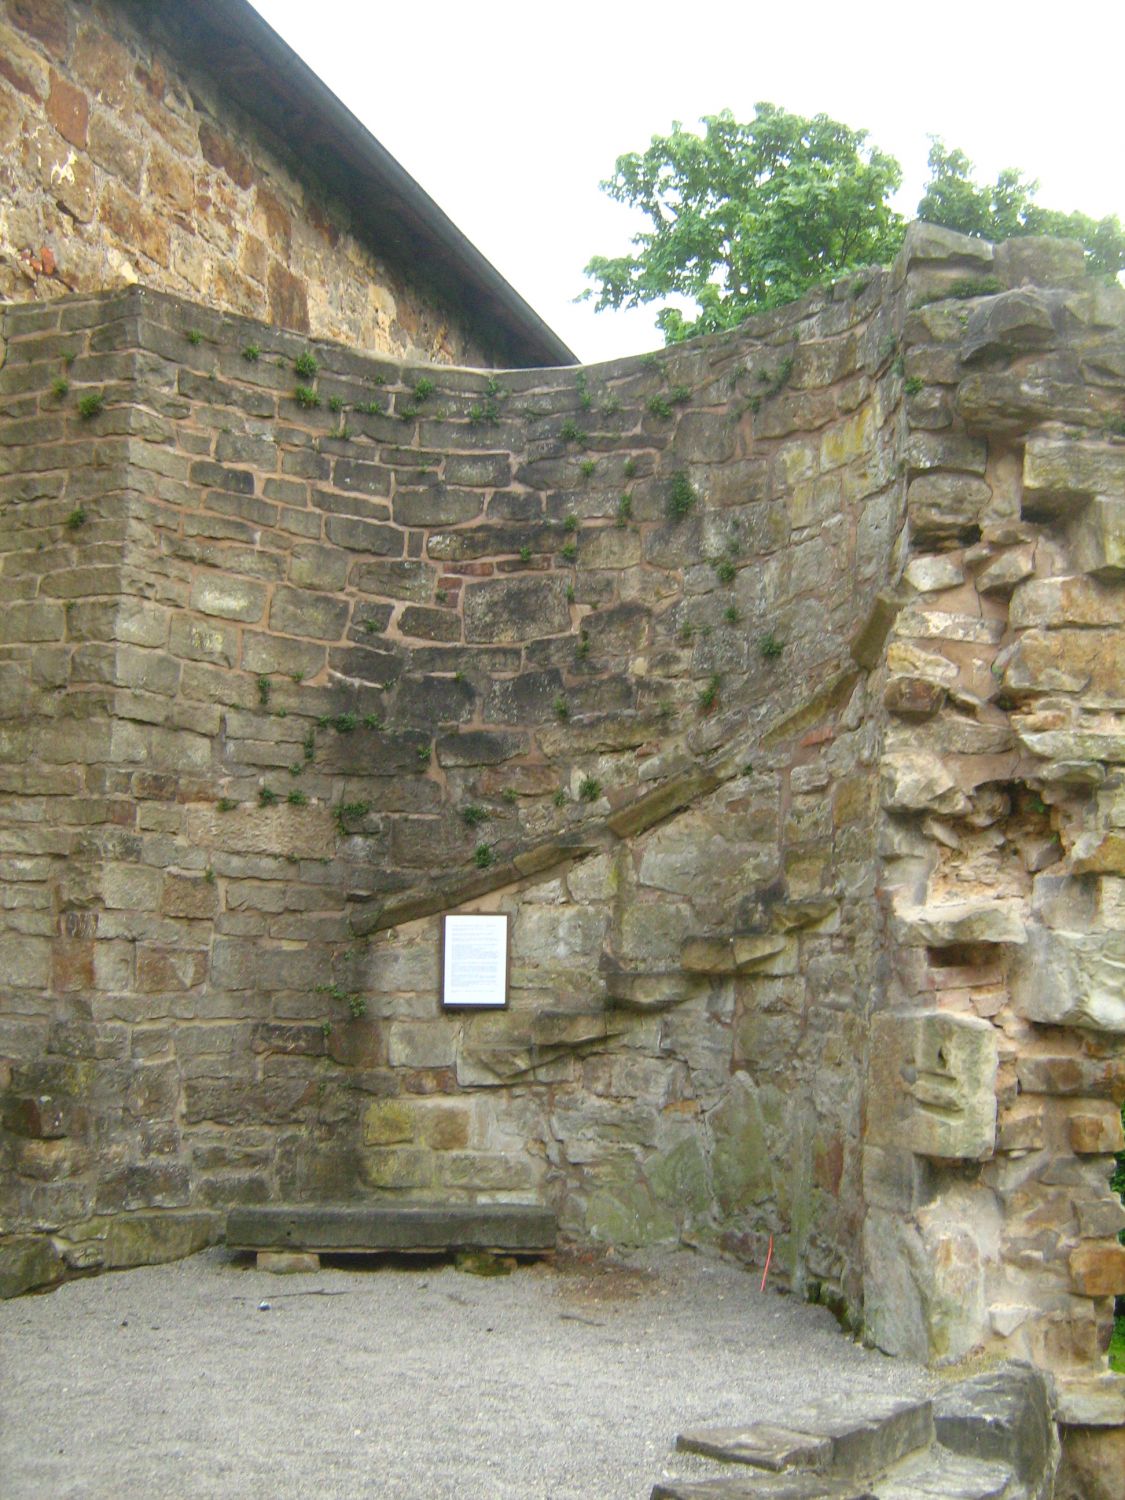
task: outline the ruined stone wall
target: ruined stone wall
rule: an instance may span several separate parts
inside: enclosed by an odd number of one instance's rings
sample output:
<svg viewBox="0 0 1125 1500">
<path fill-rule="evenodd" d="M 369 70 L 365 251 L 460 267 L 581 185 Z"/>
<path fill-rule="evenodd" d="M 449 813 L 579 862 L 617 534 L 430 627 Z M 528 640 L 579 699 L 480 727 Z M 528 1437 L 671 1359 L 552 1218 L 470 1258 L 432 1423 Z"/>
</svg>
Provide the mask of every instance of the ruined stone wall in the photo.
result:
<svg viewBox="0 0 1125 1500">
<path fill-rule="evenodd" d="M 993 1345 L 1059 1372 L 1059 1416 L 1078 1425 L 1125 1422 L 1123 1382 L 1099 1375 L 1112 1330 L 1114 1295 L 1125 1290 L 1124 1210 L 1109 1186 L 1125 1094 L 1125 1010 L 1121 780 L 1125 599 L 1125 344 L 1122 291 L 1087 283 L 1078 246 L 1025 241 L 994 247 L 916 228 L 902 321 L 908 545 L 879 678 L 888 719 L 880 771 L 882 892 L 891 928 L 887 1006 L 872 1028 L 865 1162 L 866 1317 L 872 1335 L 886 1349 L 951 1362 Z"/>
<path fill-rule="evenodd" d="M 894 473 L 897 384 L 878 275 L 709 345 L 590 371 L 506 375 L 398 369 L 143 291 L 6 310 L 4 585 L 18 600 L 5 611 L 4 744 L 12 997 L 3 1049 L 14 1065 L 4 1121 L 10 1231 L 48 1230 L 72 1262 L 117 1257 L 121 1225 L 170 1209 L 157 1234 L 216 1232 L 207 1212 L 262 1199 L 394 1193 L 545 1197 L 573 1239 L 627 1245 L 682 1236 L 761 1260 L 774 1233 L 777 1271 L 858 1307 L 860 1081 L 875 952 L 872 741 L 851 641 L 890 565 L 901 487 Z M 438 912 L 467 905 L 513 913 L 512 1007 L 503 1015 L 441 1015 L 437 998 Z"/>
<path fill-rule="evenodd" d="M 169 1253 L 217 1235 L 226 1206 L 276 1198 L 536 1198 L 556 1207 L 566 1237 L 581 1243 L 699 1242 L 761 1264 L 772 1234 L 779 1277 L 858 1316 L 883 1347 L 942 1361 L 1007 1350 L 1062 1370 L 1069 1422 L 1120 1422 L 1121 1390 L 1104 1371 L 1122 1212 L 1107 1187 L 1125 1077 L 1118 931 L 1123 295 L 1085 283 L 1069 249 L 1031 241 L 998 249 L 917 227 L 896 267 L 841 283 L 724 336 L 586 371 L 487 373 L 392 366 L 143 290 L 6 309 L 0 391 L 3 455 L 2 855 L 6 889 L 3 1150 L 7 1286 Z M 503 1014 L 441 1014 L 438 999 L 438 915 L 453 909 L 512 914 L 512 1006 Z"/>
<path fill-rule="evenodd" d="M 144 17 L 144 7 L 59 0 L 4 0 L 0 7 L 0 298 L 45 299 L 139 282 L 293 329 L 397 357 L 487 365 L 499 362 L 490 336 L 430 289 L 418 268 L 404 266 L 353 231 L 346 207 L 326 196 L 312 174 L 281 141 L 268 140 L 212 78 L 186 71 Z"/>
</svg>

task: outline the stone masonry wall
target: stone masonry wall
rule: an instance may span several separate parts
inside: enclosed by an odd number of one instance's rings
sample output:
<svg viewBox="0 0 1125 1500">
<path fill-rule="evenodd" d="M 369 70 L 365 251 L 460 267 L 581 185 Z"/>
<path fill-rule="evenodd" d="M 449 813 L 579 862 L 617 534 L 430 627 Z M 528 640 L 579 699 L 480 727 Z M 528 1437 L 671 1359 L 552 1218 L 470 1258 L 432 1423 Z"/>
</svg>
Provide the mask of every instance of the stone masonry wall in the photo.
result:
<svg viewBox="0 0 1125 1500">
<path fill-rule="evenodd" d="M 114 1239 L 159 1208 L 156 1234 L 209 1234 L 234 1202 L 370 1193 L 545 1196 L 572 1238 L 625 1245 L 683 1235 L 762 1260 L 772 1232 L 781 1273 L 859 1307 L 859 1086 L 875 955 L 872 740 L 862 679 L 848 646 L 890 564 L 901 488 L 893 472 L 897 380 L 881 302 L 885 277 L 873 275 L 727 341 L 595 371 L 503 375 L 399 369 L 137 289 L 124 294 L 7 309 L 4 398 L 5 772 L 12 1003 L 6 1010 L 9 1231 L 45 1231 L 75 1265 L 137 1252 Z M 512 1008 L 502 1015 L 441 1015 L 437 1002 L 437 912 L 472 902 L 513 912 Z"/>
<path fill-rule="evenodd" d="M 902 323 L 908 549 L 897 594 L 887 600 L 889 639 L 878 676 L 888 717 L 880 771 L 882 898 L 891 922 L 887 1006 L 872 1028 L 865 1159 L 865 1281 L 868 1328 L 883 1348 L 951 1362 L 993 1345 L 1058 1372 L 1059 1416 L 1078 1426 L 1125 1423 L 1125 1381 L 1103 1374 L 1115 1299 L 1125 1288 L 1124 1208 L 1109 1186 L 1125 1094 L 1125 866 L 1121 856 L 1125 611 L 1125 294 L 1086 282 L 1079 246 L 1023 241 L 999 247 L 916 230 Z M 963 301 L 940 295 L 950 288 L 988 294 Z"/>
<path fill-rule="evenodd" d="M 882 1346 L 943 1361 L 1008 1349 L 1062 1371 L 1068 1422 L 1121 1421 L 1104 1351 L 1113 1292 L 1121 1288 L 1120 1209 L 1107 1186 L 1125 1077 L 1118 910 L 1122 454 L 1122 295 L 1084 283 L 1068 248 L 1033 242 L 994 248 L 919 227 L 893 269 L 859 275 L 724 336 L 590 370 L 488 373 L 391 365 L 141 289 L 4 310 L 0 716 L 3 1010 L 3 1264 L 7 1288 L 179 1252 L 221 1233 L 221 1212 L 239 1202 L 357 1197 L 541 1199 L 557 1209 L 566 1238 L 582 1244 L 698 1243 L 762 1264 L 771 1235 L 780 1278 L 858 1319 Z M 503 1014 L 440 1013 L 437 920 L 448 909 L 511 913 L 512 999 Z"/>
<path fill-rule="evenodd" d="M 139 282 L 294 329 L 397 357 L 488 365 L 500 362 L 489 335 L 431 291 L 417 268 L 398 264 L 353 232 L 346 207 L 326 197 L 312 175 L 280 141 L 268 140 L 211 78 L 186 71 L 144 18 L 144 6 L 80 3 L 76 0 L 4 0 L 0 5 L 0 298 L 45 299 Z"/>
</svg>

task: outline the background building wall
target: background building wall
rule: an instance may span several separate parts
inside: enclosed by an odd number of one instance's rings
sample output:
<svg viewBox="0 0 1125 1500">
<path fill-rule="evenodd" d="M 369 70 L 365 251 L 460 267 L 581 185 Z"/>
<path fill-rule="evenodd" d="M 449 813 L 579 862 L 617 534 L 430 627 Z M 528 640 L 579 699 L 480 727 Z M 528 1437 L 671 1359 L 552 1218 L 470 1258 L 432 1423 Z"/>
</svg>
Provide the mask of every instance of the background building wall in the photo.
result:
<svg viewBox="0 0 1125 1500">
<path fill-rule="evenodd" d="M 502 363 L 499 338 L 429 288 L 423 267 L 398 263 L 354 230 L 347 207 L 326 195 L 302 154 L 302 123 L 294 119 L 291 142 L 268 139 L 211 77 L 183 66 L 138 5 L 77 4 L 74 0 L 6 0 L 0 7 L 0 297 L 21 300 L 142 283 L 316 336 L 345 341 L 368 352 L 475 365 Z"/>
</svg>

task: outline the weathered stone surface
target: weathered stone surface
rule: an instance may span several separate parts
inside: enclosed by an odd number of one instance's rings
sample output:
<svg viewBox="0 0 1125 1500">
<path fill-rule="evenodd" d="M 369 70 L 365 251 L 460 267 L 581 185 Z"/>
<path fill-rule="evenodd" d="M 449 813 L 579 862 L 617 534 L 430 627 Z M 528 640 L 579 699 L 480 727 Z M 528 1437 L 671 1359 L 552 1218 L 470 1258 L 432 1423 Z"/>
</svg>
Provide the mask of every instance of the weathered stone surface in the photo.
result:
<svg viewBox="0 0 1125 1500">
<path fill-rule="evenodd" d="M 676 1449 L 697 1454 L 724 1462 L 749 1464 L 756 1468 L 777 1472 L 788 1468 L 809 1468 L 824 1470 L 831 1459 L 832 1440 L 778 1425 L 758 1423 L 741 1428 L 703 1428 L 687 1430 L 676 1437 Z"/>
<path fill-rule="evenodd" d="M 1076 522 L 1075 563 L 1087 573 L 1104 580 L 1118 580 L 1125 577 L 1125 498 L 1109 498 L 1098 494 Z M 1125 474 L 1121 482 L 1125 488 Z"/>
<path fill-rule="evenodd" d="M 106 1237 L 68 1238 L 92 1196 L 117 1218 L 237 1202 L 552 1195 L 575 1242 L 633 1245 L 684 1237 L 760 1263 L 774 1236 L 773 1276 L 854 1314 L 864 1300 L 879 1342 L 941 1361 L 1013 1349 L 1074 1369 L 1100 1361 L 1108 1299 L 1058 1290 L 1070 1250 L 1114 1238 L 1106 1177 L 1125 1065 L 1112 1030 L 1020 1013 L 1025 929 L 1104 963 L 1124 928 L 1117 579 L 1105 566 L 1113 544 L 1115 300 L 1095 288 L 1046 296 L 1059 349 L 984 355 L 977 374 L 1040 382 L 1036 390 L 981 400 L 1062 403 L 1034 418 L 1024 518 L 1014 414 L 968 429 L 953 403 L 964 324 L 996 298 L 909 303 L 949 289 L 974 255 L 954 238 L 933 262 L 813 296 L 700 346 L 593 374 L 587 408 L 573 371 L 504 375 L 511 401 L 472 372 L 396 370 L 317 341 L 321 400 L 342 402 L 355 440 L 289 397 L 302 340 L 142 292 L 4 310 L 2 572 L 15 598 L 0 683 L 4 975 L 19 1001 L 0 1018 L 0 1055 L 12 1061 L 7 1159 L 16 1227 L 55 1224 L 71 1270 L 106 1263 Z M 500 1015 L 441 1015 L 437 998 L 438 914 L 463 904 L 512 915 L 511 1007 Z M 251 261 L 215 253 L 197 275 L 264 277 L 296 320 L 318 316 L 315 291 L 270 276 L 271 246 L 305 232 L 274 211 Z M 72 380 L 107 387 L 107 410 L 86 425 L 49 385 L 73 341 Z M 865 1019 L 874 1010 L 938 1018 L 891 1045 Z M 923 513 L 947 484 L 981 486 L 974 514 Z M 1046 446 L 1068 449 L 1060 482 L 1034 486 Z M 793 349 L 790 389 L 746 399 Z M 180 189 L 158 158 L 153 201 Z M 666 418 L 644 404 L 684 383 Z M 571 414 L 588 447 L 562 434 Z"/>
<path fill-rule="evenodd" d="M 939 543 L 974 534 L 980 529 L 981 517 L 992 496 L 992 488 L 982 479 L 970 474 L 923 474 L 911 481 L 906 493 L 906 510 L 910 520 L 910 529 L 916 544 Z"/>
<path fill-rule="evenodd" d="M 961 347 L 961 359 L 967 363 L 987 355 L 1010 354 L 1053 348 L 1057 339 L 1051 308 L 1045 296 L 1036 289 L 1017 289 L 982 300 L 970 313 Z"/>
<path fill-rule="evenodd" d="M 917 220 L 908 226 L 902 254 L 903 265 L 907 267 L 927 262 L 950 262 L 954 264 L 965 264 L 978 268 L 991 265 L 994 260 L 994 247 L 985 240 L 962 234 L 939 225 Z"/>
<path fill-rule="evenodd" d="M 1068 1129 L 1071 1147 L 1077 1154 L 1091 1154 L 1102 1155 L 1115 1154 L 1125 1149 L 1125 1131 L 1122 1127 L 1120 1111 L 1107 1102 L 1091 1101 L 1086 1108 L 1071 1114 L 1068 1120 Z"/>
<path fill-rule="evenodd" d="M 1049 1486 L 1058 1462 L 1058 1443 L 1054 1428 L 1051 1391 L 1043 1374 L 1029 1365 L 1012 1363 L 940 1391 L 933 1404 L 935 1435 L 942 1447 L 965 1457 L 1005 1464 L 1031 1495 L 1050 1494 Z"/>
<path fill-rule="evenodd" d="M 983 594 L 1007 595 L 1022 582 L 1033 575 L 1035 567 L 1034 549 L 1029 545 L 1006 551 L 982 568 L 976 579 L 977 590 Z"/>
<path fill-rule="evenodd" d="M 966 1220 L 963 1205 L 939 1203 L 909 1219 L 891 1215 L 880 1209 L 869 1212 L 864 1229 L 865 1260 L 871 1292 L 866 1305 L 867 1329 L 875 1344 L 886 1351 L 940 1363 L 956 1361 L 981 1345 L 988 1332 L 980 1248 L 971 1221 Z"/>
<path fill-rule="evenodd" d="M 875 1016 L 872 1023 L 872 1089 L 883 1103 L 878 1117 L 868 1121 L 868 1138 L 873 1145 L 904 1146 L 920 1155 L 948 1158 L 986 1159 L 994 1151 L 997 1111 L 995 1085 L 998 1062 L 997 1036 L 991 1024 L 959 1013 L 933 1011 Z"/>
<path fill-rule="evenodd" d="M 1084 1242 L 1071 1252 L 1068 1262 L 1071 1288 L 1080 1295 L 1096 1297 L 1125 1295 L 1125 1246 Z"/>
<path fill-rule="evenodd" d="M 1090 501 L 1097 497 L 1113 498 L 1125 495 L 1125 449 L 1087 441 L 1067 441 L 1052 437 L 1035 437 L 1030 438 L 1025 449 L 1023 471 L 1023 509 L 1026 516 L 1052 515 L 1073 511 L 1077 503 Z"/>
<path fill-rule="evenodd" d="M 1062 1465 L 1059 1472 L 1056 1495 L 1080 1495 L 1085 1500 L 1114 1500 L 1120 1488 L 1120 1476 L 1125 1470 L 1125 1427 L 1112 1428 L 1070 1426 L 1063 1430 Z"/>
<path fill-rule="evenodd" d="M 1036 928 L 1030 933 L 1026 953 L 1013 979 L 1012 1000 L 1020 1013 L 1041 1024 L 1072 1025 L 1119 1033 L 1125 1031 L 1125 933 L 1102 936 Z"/>
<path fill-rule="evenodd" d="M 494 1205 L 440 1205 L 402 1204 L 382 1206 L 270 1207 L 244 1208 L 232 1211 L 227 1220 L 226 1241 L 231 1248 L 247 1250 L 297 1250 L 323 1252 L 473 1248 L 530 1252 L 554 1249 L 557 1230 L 553 1213 L 544 1207 L 511 1203 Z"/>
<path fill-rule="evenodd" d="M 897 941 L 908 945 L 926 945 L 938 947 L 964 943 L 1008 944 L 1022 945 L 1028 940 L 1022 902 L 992 899 L 973 902 L 947 902 L 928 906 L 900 907 L 894 917 Z"/>
<path fill-rule="evenodd" d="M 1125 1378 L 1121 1374 L 1107 1373 L 1082 1376 L 1069 1371 L 1055 1381 L 1055 1406 L 1056 1420 L 1069 1426 L 1093 1428 L 1110 1427 L 1125 1427 Z"/>
<path fill-rule="evenodd" d="M 252 623 L 261 619 L 265 611 L 266 591 L 262 585 L 248 581 L 213 575 L 199 575 L 192 586 L 191 605 L 205 615 Z"/>
<path fill-rule="evenodd" d="M 320 1269 L 320 1256 L 311 1252 L 259 1251 L 256 1257 L 256 1265 L 258 1270 L 281 1275 L 314 1273 Z"/>
<path fill-rule="evenodd" d="M 41 1236 L 11 1239 L 0 1246 L 0 1299 L 9 1298 L 62 1279 L 65 1272 L 65 1266 L 61 1255 L 52 1243 Z"/>
<path fill-rule="evenodd" d="M 1013 286 L 1031 285 L 1044 287 L 1082 285 L 1085 281 L 1085 257 L 1082 247 L 1077 241 L 1037 236 L 1018 236 L 996 246 L 995 261 L 998 273 Z"/>
<path fill-rule="evenodd" d="M 1088 388 L 1080 384 L 1045 377 L 1016 375 L 1001 371 L 973 372 L 959 383 L 956 393 L 956 409 L 970 430 L 997 433 L 1017 433 L 1027 431 L 1051 419 L 1087 423 L 1092 415 Z"/>
<path fill-rule="evenodd" d="M 770 934 L 736 934 L 726 938 L 695 938 L 688 941 L 681 950 L 681 962 L 684 969 L 692 972 L 713 974 L 746 972 L 766 962 L 787 948 L 789 941 L 785 936 Z"/>
<path fill-rule="evenodd" d="M 1125 708 L 1125 641 L 1120 630 L 1064 629 L 1025 632 L 1004 668 L 1004 684 L 1014 694 L 1075 693 L 1088 708 Z"/>
<path fill-rule="evenodd" d="M 1021 584 L 1012 594 L 1009 617 L 1012 628 L 1076 626 L 1108 626 L 1125 624 L 1125 599 L 1120 590 L 1107 583 L 1083 576 L 1031 580 Z"/>
<path fill-rule="evenodd" d="M 881 794 L 883 806 L 891 810 L 909 812 L 928 810 L 953 813 L 963 810 L 968 804 L 940 757 L 926 751 L 903 751 L 885 757 L 881 769 Z"/>
<path fill-rule="evenodd" d="M 464 608 L 466 639 L 471 642 L 520 642 L 569 630 L 570 618 L 563 581 L 558 577 L 548 579 L 514 578 L 478 584 L 466 590 Z"/>
<path fill-rule="evenodd" d="M 935 592 L 958 587 L 964 580 L 964 569 L 960 562 L 948 556 L 922 556 L 911 559 L 906 568 L 904 575 L 908 583 L 920 593 Z"/>
</svg>

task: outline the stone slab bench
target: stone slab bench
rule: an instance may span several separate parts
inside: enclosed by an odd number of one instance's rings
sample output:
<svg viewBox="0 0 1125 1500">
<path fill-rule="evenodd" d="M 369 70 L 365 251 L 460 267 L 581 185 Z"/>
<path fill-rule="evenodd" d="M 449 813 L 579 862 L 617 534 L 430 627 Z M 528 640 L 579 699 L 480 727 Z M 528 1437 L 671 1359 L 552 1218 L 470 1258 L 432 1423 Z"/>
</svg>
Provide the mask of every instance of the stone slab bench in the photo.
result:
<svg viewBox="0 0 1125 1500">
<path fill-rule="evenodd" d="M 273 1270 L 316 1270 L 319 1254 L 353 1254 L 460 1251 L 467 1250 L 541 1255 L 555 1250 L 558 1223 L 552 1210 L 533 1204 L 444 1205 L 384 1204 L 373 1205 L 253 1206 L 232 1210 L 227 1218 L 226 1243 L 230 1249 L 257 1253 L 259 1266 Z"/>
</svg>

